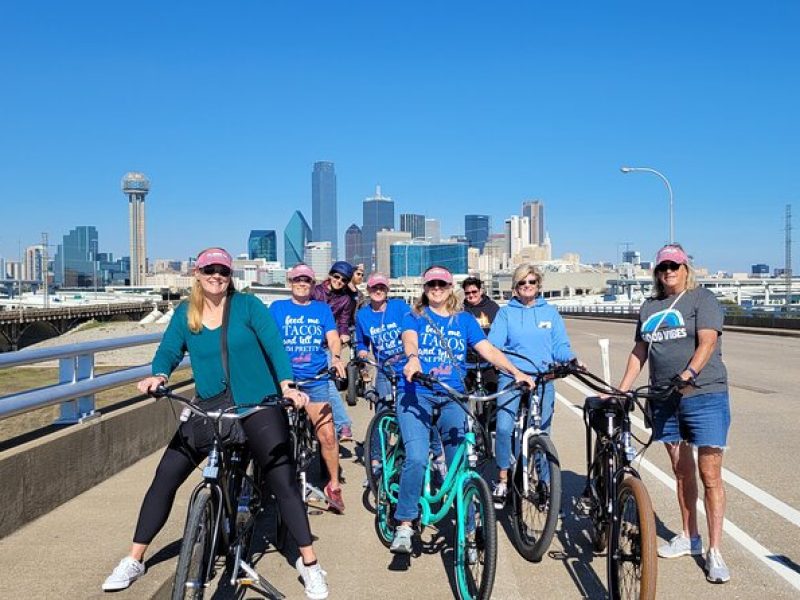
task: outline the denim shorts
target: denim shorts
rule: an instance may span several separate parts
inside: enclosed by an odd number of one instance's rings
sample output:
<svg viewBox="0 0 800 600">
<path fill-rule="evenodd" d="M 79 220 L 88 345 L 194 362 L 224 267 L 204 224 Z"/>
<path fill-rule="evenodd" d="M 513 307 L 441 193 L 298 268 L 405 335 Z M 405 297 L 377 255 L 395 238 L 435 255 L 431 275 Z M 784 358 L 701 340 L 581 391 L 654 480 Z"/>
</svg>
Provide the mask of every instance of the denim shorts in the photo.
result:
<svg viewBox="0 0 800 600">
<path fill-rule="evenodd" d="M 727 391 L 682 397 L 675 395 L 665 400 L 651 402 L 653 433 L 653 440 L 668 443 L 684 441 L 697 447 L 712 447 L 724 449 L 727 445 L 727 436 L 730 424 L 730 412 L 729 395 Z"/>
<path fill-rule="evenodd" d="M 321 382 L 312 386 L 303 386 L 300 390 L 308 395 L 310 403 L 330 403 L 330 392 L 328 382 L 326 379 Z"/>
</svg>

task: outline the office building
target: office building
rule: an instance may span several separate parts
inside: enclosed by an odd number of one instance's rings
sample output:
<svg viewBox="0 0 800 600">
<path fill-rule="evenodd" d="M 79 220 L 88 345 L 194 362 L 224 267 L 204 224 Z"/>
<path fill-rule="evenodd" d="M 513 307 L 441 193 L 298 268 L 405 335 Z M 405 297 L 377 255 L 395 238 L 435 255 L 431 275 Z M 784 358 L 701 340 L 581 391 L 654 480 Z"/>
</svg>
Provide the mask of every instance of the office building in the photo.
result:
<svg viewBox="0 0 800 600">
<path fill-rule="evenodd" d="M 490 217 L 487 215 L 465 215 L 465 234 L 470 248 L 476 248 L 482 253 L 488 239 L 490 231 Z"/>
<path fill-rule="evenodd" d="M 425 216 L 420 214 L 403 213 L 405 214 L 400 214 L 400 231 L 407 232 L 411 234 L 412 239 L 425 239 Z"/>
<path fill-rule="evenodd" d="M 284 265 L 287 270 L 299 263 L 304 261 L 304 253 L 306 244 L 311 241 L 312 231 L 303 215 L 300 211 L 295 211 L 284 229 Z"/>
<path fill-rule="evenodd" d="M 362 230 L 357 224 L 353 223 L 348 228 L 345 233 L 345 260 L 354 265 L 364 263 L 363 242 Z"/>
<path fill-rule="evenodd" d="M 411 241 L 412 237 L 410 232 L 382 230 L 377 233 L 376 248 L 376 270 L 384 274 L 389 275 L 391 271 L 391 245 L 396 242 Z"/>
<path fill-rule="evenodd" d="M 637 266 L 641 263 L 641 255 L 639 251 L 633 250 L 627 250 L 622 252 L 622 262 Z"/>
<path fill-rule="evenodd" d="M 507 244 L 506 251 L 510 260 L 515 256 L 522 248 L 531 244 L 530 235 L 530 227 L 528 217 L 520 217 L 513 214 L 510 218 L 505 220 L 505 229 Z"/>
<path fill-rule="evenodd" d="M 312 241 L 330 241 L 332 256 L 336 259 L 338 255 L 337 184 L 334 163 L 326 161 L 314 162 L 312 174 Z"/>
<path fill-rule="evenodd" d="M 95 226 L 78 226 L 63 237 L 62 244 L 58 245 L 54 263 L 54 283 L 61 287 L 93 287 L 98 276 L 98 234 Z"/>
<path fill-rule="evenodd" d="M 438 219 L 430 218 L 425 218 L 425 240 L 430 243 L 439 243 L 441 240 L 440 223 Z"/>
<path fill-rule="evenodd" d="M 332 246 L 330 242 L 326 241 L 320 242 L 310 242 L 306 244 L 304 251 L 304 258 L 303 262 L 310 266 L 314 271 L 317 277 L 317 281 L 322 281 L 328 273 L 333 262 L 332 253 Z"/>
<path fill-rule="evenodd" d="M 259 258 L 272 262 L 277 261 L 277 243 L 276 232 L 273 230 L 251 230 L 248 241 L 248 257 L 250 260 Z"/>
<path fill-rule="evenodd" d="M 769 277 L 770 270 L 769 265 L 761 263 L 759 264 L 753 264 L 751 267 L 751 274 L 756 277 L 762 277 L 764 278 Z"/>
<path fill-rule="evenodd" d="M 411 241 L 409 242 L 398 242 L 391 245 L 390 250 L 390 276 L 393 278 L 421 276 L 424 271 L 431 266 L 437 265 L 445 267 L 454 274 L 468 274 L 467 249 L 466 243 L 434 243 Z"/>
<path fill-rule="evenodd" d="M 375 195 L 364 200 L 363 205 L 362 242 L 364 261 L 367 273 L 375 270 L 376 257 L 375 253 L 376 235 L 379 230 L 394 230 L 394 203 L 390 197 L 382 196 L 380 186 L 376 186 Z"/>
<path fill-rule="evenodd" d="M 542 202 L 538 200 L 532 200 L 528 201 L 524 201 L 522 205 L 522 216 L 528 218 L 529 228 L 529 244 L 543 245 L 545 236 L 544 207 Z"/>
<path fill-rule="evenodd" d="M 129 236 L 131 269 L 130 274 L 130 286 L 141 286 L 145 284 L 144 279 L 147 272 L 146 242 L 145 235 L 145 198 L 149 191 L 150 183 L 144 174 L 139 172 L 128 172 L 123 176 L 121 184 L 123 193 L 128 196 L 129 206 Z"/>
<path fill-rule="evenodd" d="M 44 276 L 47 267 L 45 263 L 45 249 L 42 244 L 30 246 L 26 248 L 24 257 L 22 279 L 30 281 L 44 281 Z"/>
</svg>

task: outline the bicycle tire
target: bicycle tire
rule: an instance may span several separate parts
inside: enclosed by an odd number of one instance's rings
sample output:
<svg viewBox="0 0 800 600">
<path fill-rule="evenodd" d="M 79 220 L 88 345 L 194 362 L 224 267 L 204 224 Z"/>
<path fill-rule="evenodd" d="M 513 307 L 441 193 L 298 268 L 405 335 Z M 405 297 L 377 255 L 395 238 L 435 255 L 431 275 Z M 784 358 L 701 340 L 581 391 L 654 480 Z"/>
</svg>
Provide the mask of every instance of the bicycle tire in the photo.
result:
<svg viewBox="0 0 800 600">
<path fill-rule="evenodd" d="M 172 593 L 172 600 L 182 600 L 187 599 L 202 600 L 207 582 L 204 580 L 208 565 L 214 560 L 212 548 L 214 523 L 215 525 L 214 508 L 211 496 L 211 491 L 207 488 L 202 488 L 196 495 L 192 503 L 187 520 L 177 566 Z"/>
<path fill-rule="evenodd" d="M 356 406 L 358 399 L 358 383 L 360 379 L 360 371 L 357 365 L 353 363 L 349 363 L 346 367 L 347 382 L 346 401 L 349 406 Z"/>
<path fill-rule="evenodd" d="M 628 474 L 619 486 L 608 556 L 609 566 L 609 588 L 612 598 L 616 600 L 653 600 L 656 596 L 657 569 L 656 530 L 653 508 L 647 489 L 641 480 L 634 476 Z"/>
<path fill-rule="evenodd" d="M 456 586 L 459 599 L 464 600 L 487 600 L 491 598 L 496 571 L 497 551 L 497 537 L 496 522 L 492 498 L 488 485 L 483 479 L 475 477 L 466 480 L 462 489 L 464 501 L 461 511 L 456 512 L 465 533 L 464 539 L 456 539 L 456 548 L 454 565 Z"/>
<path fill-rule="evenodd" d="M 399 436 L 398 441 L 392 450 L 391 470 L 387 470 L 385 466 L 382 470 L 375 498 L 375 510 L 374 527 L 379 539 L 384 546 L 389 548 L 394 538 L 395 528 L 394 513 L 404 459 L 404 451 L 401 438 Z"/>
<path fill-rule="evenodd" d="M 606 494 L 605 471 L 608 467 L 598 459 L 599 449 L 599 440 L 595 438 L 593 465 L 595 465 L 595 472 L 593 480 L 593 488 L 597 494 L 592 510 L 590 531 L 589 532 L 593 550 L 597 554 L 604 552 L 608 545 L 611 516 L 605 518 L 604 514 L 607 504 Z M 616 467 L 616 460 L 614 460 L 614 467 Z"/>
<path fill-rule="evenodd" d="M 528 466 L 525 473 L 522 469 L 522 463 L 518 461 L 512 491 L 512 540 L 516 549 L 522 557 L 531 562 L 540 562 L 543 556 L 550 546 L 556 529 L 561 503 L 561 475 L 559 459 L 553 442 L 547 436 L 535 435 L 528 439 Z M 549 481 L 542 477 L 536 465 L 546 463 L 549 471 Z M 528 493 L 524 493 L 523 478 L 527 478 Z"/>
<path fill-rule="evenodd" d="M 371 458 L 375 450 L 380 457 L 380 438 L 378 436 L 387 432 L 399 432 L 399 426 L 394 410 L 384 408 L 374 414 L 368 425 L 363 445 L 363 450 L 364 464 L 367 484 L 373 498 L 376 498 L 378 485 L 378 479 L 372 467 Z M 388 424 L 385 420 L 390 418 L 393 425 Z M 383 429 L 382 432 L 377 429 L 380 425 Z M 374 449 L 373 444 L 378 444 Z M 388 429 L 393 426 L 393 430 Z"/>
</svg>

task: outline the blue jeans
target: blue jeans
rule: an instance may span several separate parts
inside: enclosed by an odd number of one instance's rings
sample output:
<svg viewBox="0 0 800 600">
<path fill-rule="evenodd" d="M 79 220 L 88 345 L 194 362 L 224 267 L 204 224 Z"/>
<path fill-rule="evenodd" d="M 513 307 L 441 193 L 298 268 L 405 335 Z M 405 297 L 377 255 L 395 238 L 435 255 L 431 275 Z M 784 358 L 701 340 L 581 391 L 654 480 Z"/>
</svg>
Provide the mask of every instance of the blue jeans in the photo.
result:
<svg viewBox="0 0 800 600">
<path fill-rule="evenodd" d="M 517 390 L 503 394 L 497 401 L 496 442 L 495 446 L 496 462 L 499 469 L 504 470 L 510 468 L 512 434 L 519 406 L 521 395 Z M 555 391 L 552 382 L 545 384 L 543 393 L 541 387 L 537 390 L 541 397 L 540 401 L 542 422 L 542 430 L 549 434 L 551 430 L 555 403 Z M 499 380 L 499 389 L 501 389 L 514 381 L 511 377 L 501 373 Z M 544 473 L 542 473 L 543 479 L 548 480 Z M 542 469 L 546 469 L 546 465 L 543 465 Z"/>
<path fill-rule="evenodd" d="M 653 439 L 666 443 L 674 443 L 685 441 L 697 447 L 711 447 L 725 449 L 727 444 L 727 435 L 731 420 L 728 391 L 712 393 L 699 394 L 683 398 L 676 394 L 664 400 L 651 402 L 653 426 Z"/>
<path fill-rule="evenodd" d="M 443 443 L 447 464 L 451 463 L 459 444 L 463 441 L 466 430 L 466 414 L 458 405 L 442 396 L 438 396 L 429 391 L 414 386 L 407 388 L 397 407 L 397 414 L 405 451 L 405 460 L 402 467 L 398 500 L 395 517 L 399 521 L 412 521 L 419 516 L 419 499 L 421 494 L 431 446 L 432 413 L 434 406 L 440 406 L 440 412 L 437 427 Z"/>
<path fill-rule="evenodd" d="M 331 406 L 336 433 L 338 434 L 344 426 L 350 427 L 352 422 L 347 413 L 344 402 L 332 379 L 328 382 L 329 396 L 329 401 Z M 328 363 L 330 367 L 332 363 L 332 358 L 330 352 L 328 354 Z"/>
</svg>

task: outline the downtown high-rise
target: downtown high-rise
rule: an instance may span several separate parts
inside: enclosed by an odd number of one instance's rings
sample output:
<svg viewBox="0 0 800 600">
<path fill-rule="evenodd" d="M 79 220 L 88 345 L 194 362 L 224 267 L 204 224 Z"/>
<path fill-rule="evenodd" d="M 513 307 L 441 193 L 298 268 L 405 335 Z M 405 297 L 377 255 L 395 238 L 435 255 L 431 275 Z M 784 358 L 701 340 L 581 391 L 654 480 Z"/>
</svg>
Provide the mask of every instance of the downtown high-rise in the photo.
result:
<svg viewBox="0 0 800 600">
<path fill-rule="evenodd" d="M 327 161 L 319 161 L 314 163 L 312 174 L 312 241 L 331 241 L 331 256 L 335 261 L 338 257 L 337 184 L 334 163 Z"/>
<path fill-rule="evenodd" d="M 248 240 L 248 258 L 252 260 L 255 259 L 264 259 L 268 261 L 277 261 L 277 239 L 275 230 L 251 230 Z"/>
<path fill-rule="evenodd" d="M 374 196 L 366 198 L 363 203 L 362 247 L 365 265 L 368 272 L 375 270 L 376 255 L 375 251 L 377 231 L 394 229 L 394 201 L 389 197 L 382 196 L 380 186 L 376 186 L 376 191 Z"/>
<path fill-rule="evenodd" d="M 522 205 L 522 216 L 528 218 L 529 224 L 529 235 L 530 243 L 536 245 L 543 245 L 545 240 L 544 206 L 542 202 L 538 200 L 533 200 L 529 201 L 524 201 Z"/>
<path fill-rule="evenodd" d="M 407 232 L 411 234 L 412 239 L 425 239 L 425 216 L 421 214 L 402 213 L 404 214 L 400 214 L 400 231 Z"/>
<path fill-rule="evenodd" d="M 312 232 L 303 214 L 299 211 L 295 211 L 284 229 L 284 266 L 287 270 L 299 263 L 304 261 L 305 246 L 311 239 Z"/>
<path fill-rule="evenodd" d="M 78 226 L 62 237 L 62 243 L 58 245 L 54 261 L 54 283 L 60 287 L 89 287 L 98 284 L 98 232 L 94 226 Z"/>
<path fill-rule="evenodd" d="M 469 214 L 465 216 L 465 236 L 468 241 L 469 247 L 478 249 L 482 253 L 488 239 L 490 231 L 490 217 L 487 215 L 479 215 Z"/>
</svg>

